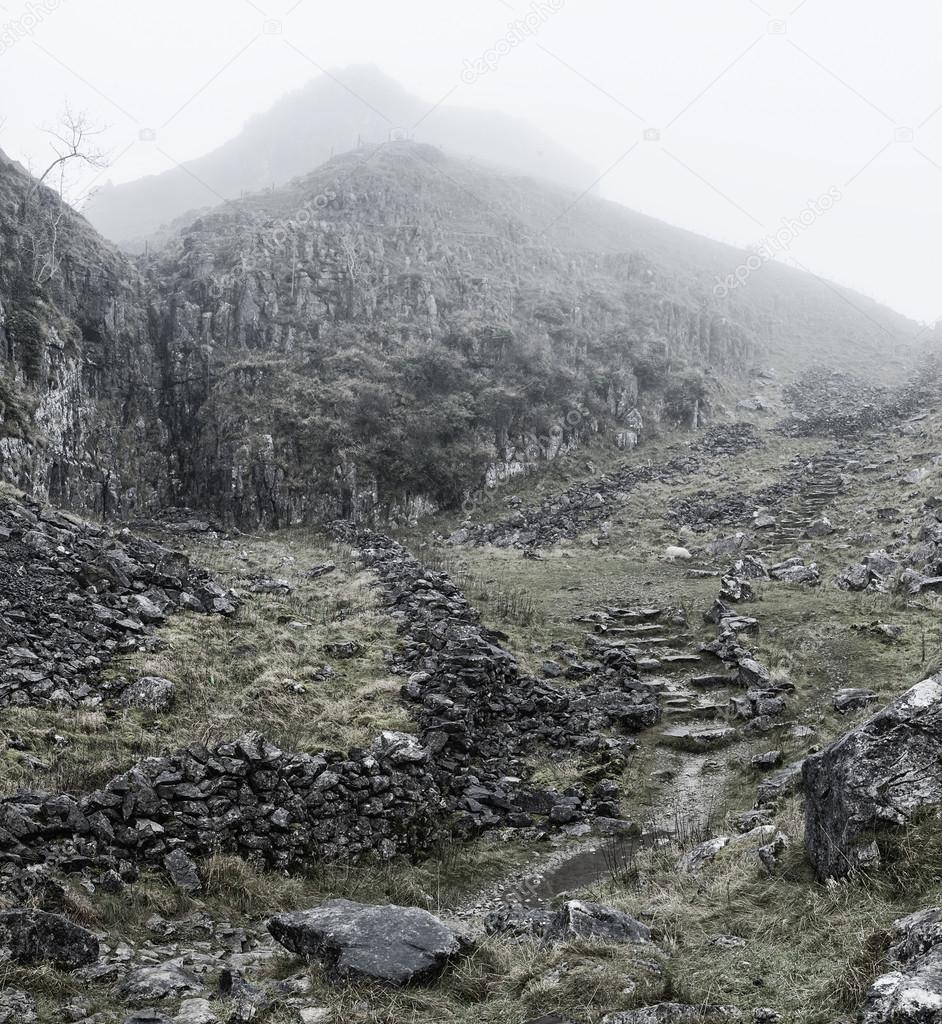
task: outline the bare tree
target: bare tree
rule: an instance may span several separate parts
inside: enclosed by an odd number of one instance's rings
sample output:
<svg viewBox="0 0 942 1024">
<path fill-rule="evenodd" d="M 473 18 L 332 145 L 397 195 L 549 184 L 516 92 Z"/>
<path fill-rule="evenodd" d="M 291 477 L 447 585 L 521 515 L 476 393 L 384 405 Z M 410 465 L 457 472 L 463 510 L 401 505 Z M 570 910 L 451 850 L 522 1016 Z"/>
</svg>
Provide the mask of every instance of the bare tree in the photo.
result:
<svg viewBox="0 0 942 1024">
<path fill-rule="evenodd" d="M 77 164 L 99 169 L 108 165 L 106 155 L 95 143 L 95 139 L 105 129 L 95 127 L 84 112 L 74 112 L 67 104 L 58 126 L 45 129 L 54 157 L 41 173 L 36 175 L 26 195 L 24 207 L 24 220 L 29 224 L 33 258 L 33 279 L 35 284 L 43 285 L 56 276 L 60 268 L 59 246 L 61 225 L 68 209 L 66 198 L 69 170 Z"/>
</svg>

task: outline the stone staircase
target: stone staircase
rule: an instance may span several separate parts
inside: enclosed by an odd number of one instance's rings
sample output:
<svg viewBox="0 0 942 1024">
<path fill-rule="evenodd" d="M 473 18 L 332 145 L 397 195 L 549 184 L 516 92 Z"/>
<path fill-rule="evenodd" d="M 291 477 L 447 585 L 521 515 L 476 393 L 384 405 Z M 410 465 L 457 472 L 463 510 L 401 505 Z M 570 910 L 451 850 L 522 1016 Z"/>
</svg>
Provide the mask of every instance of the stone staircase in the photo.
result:
<svg viewBox="0 0 942 1024">
<path fill-rule="evenodd" d="M 803 480 L 801 489 L 790 502 L 788 507 L 777 512 L 775 526 L 761 532 L 762 541 L 767 547 L 793 549 L 806 540 L 805 531 L 810 524 L 826 515 L 844 489 L 841 474 L 848 460 L 845 453 L 828 452 L 814 459 L 810 470 Z"/>
</svg>

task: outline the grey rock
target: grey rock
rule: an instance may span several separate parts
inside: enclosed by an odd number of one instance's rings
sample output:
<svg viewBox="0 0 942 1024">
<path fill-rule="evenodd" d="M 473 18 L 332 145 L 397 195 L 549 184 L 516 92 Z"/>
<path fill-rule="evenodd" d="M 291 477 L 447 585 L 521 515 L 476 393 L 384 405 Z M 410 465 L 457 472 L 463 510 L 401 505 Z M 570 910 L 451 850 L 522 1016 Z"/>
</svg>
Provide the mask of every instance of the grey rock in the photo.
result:
<svg viewBox="0 0 942 1024">
<path fill-rule="evenodd" d="M 174 1024 L 171 1020 L 158 1010 L 154 1008 L 144 1008 L 133 1013 L 124 1019 L 123 1024 Z M 84 1024 L 81 1021 L 77 1024 Z"/>
<path fill-rule="evenodd" d="M 37 1020 L 37 1009 L 32 997 L 26 992 L 15 989 L 6 989 L 0 992 L 0 1024 L 34 1024 Z"/>
<path fill-rule="evenodd" d="M 298 1015 L 300 1024 L 330 1024 L 334 1019 L 333 1013 L 330 1009 L 323 1007 L 304 1007 L 298 1009 Z"/>
<path fill-rule="evenodd" d="M 858 1020 L 860 1024 L 934 1024 L 942 1019 L 942 908 L 936 907 L 921 911 L 895 922 L 893 929 L 894 942 L 887 957 L 889 970 L 874 981 L 868 992 Z"/>
<path fill-rule="evenodd" d="M 412 907 L 363 905 L 342 899 L 328 901 L 313 910 L 275 915 L 268 923 L 268 930 L 278 942 L 297 955 L 316 957 L 323 960 L 329 971 L 341 977 L 366 978 L 394 985 L 401 985 L 425 979 L 436 974 L 464 948 L 464 941 L 453 931 L 427 911 Z"/>
<path fill-rule="evenodd" d="M 62 916 L 34 909 L 14 909 L 0 912 L 0 952 L 15 962 L 26 965 L 48 964 L 65 969 L 75 969 L 93 963 L 99 957 L 99 941 L 93 933 Z"/>
<path fill-rule="evenodd" d="M 832 698 L 832 705 L 837 712 L 844 713 L 861 708 L 878 699 L 877 695 L 871 691 L 858 688 L 844 688 L 837 691 Z"/>
<path fill-rule="evenodd" d="M 324 648 L 327 653 L 335 658 L 343 660 L 357 658 L 363 655 L 365 651 L 363 644 L 355 640 L 338 640 L 327 643 Z"/>
<path fill-rule="evenodd" d="M 696 874 L 702 871 L 704 867 L 713 861 L 719 852 L 732 842 L 730 836 L 719 836 L 706 841 L 698 845 L 680 857 L 677 863 L 677 870 L 683 873 Z"/>
<path fill-rule="evenodd" d="M 880 858 L 880 843 L 886 841 L 894 830 L 905 828 L 921 810 L 942 805 L 942 674 L 922 681 L 857 728 L 806 760 L 803 772 L 803 786 L 806 798 L 806 849 L 820 880 L 843 876 L 858 867 L 871 866 Z"/>
<path fill-rule="evenodd" d="M 754 538 L 749 533 L 739 532 L 733 535 L 715 540 L 705 545 L 705 551 L 711 558 L 732 558 L 744 552 L 751 544 Z"/>
<path fill-rule="evenodd" d="M 135 968 L 120 983 L 117 988 L 117 994 L 123 999 L 129 1002 L 146 1002 L 184 996 L 199 996 L 204 990 L 204 986 L 197 976 L 175 962 L 171 961 L 160 965 Z"/>
<path fill-rule="evenodd" d="M 752 756 L 750 763 L 752 768 L 759 770 L 764 770 L 779 767 L 783 762 L 784 756 L 781 750 L 774 749 Z"/>
<path fill-rule="evenodd" d="M 783 799 L 797 790 L 801 780 L 804 762 L 800 761 L 790 765 L 781 771 L 763 779 L 757 787 L 756 807 L 760 809 L 774 807 Z"/>
<path fill-rule="evenodd" d="M 811 539 L 827 537 L 834 533 L 835 529 L 830 520 L 826 517 L 822 517 L 811 522 L 806 528 L 804 532 L 804 536 Z"/>
<path fill-rule="evenodd" d="M 182 848 L 176 848 L 163 857 L 163 864 L 174 885 L 182 891 L 191 894 L 201 892 L 203 885 L 196 864 Z"/>
<path fill-rule="evenodd" d="M 173 707 L 176 697 L 176 689 L 174 684 L 169 680 L 159 677 L 143 677 L 126 687 L 122 695 L 122 702 L 125 706 L 150 711 L 156 713 L 165 713 Z"/>
<path fill-rule="evenodd" d="M 219 1017 L 215 1014 L 209 1001 L 202 998 L 184 999 L 173 1019 L 173 1024 L 217 1024 Z"/>
<path fill-rule="evenodd" d="M 842 571 L 835 581 L 840 589 L 861 592 L 867 590 L 871 581 L 871 570 L 866 564 L 851 565 Z"/>
<path fill-rule="evenodd" d="M 601 904 L 571 900 L 554 910 L 547 907 L 530 909 L 518 904 L 511 904 L 489 914 L 484 923 L 487 933 L 539 939 L 548 944 L 577 940 L 591 940 L 622 944 L 636 944 L 650 941 L 650 929 L 623 911 Z"/>
</svg>

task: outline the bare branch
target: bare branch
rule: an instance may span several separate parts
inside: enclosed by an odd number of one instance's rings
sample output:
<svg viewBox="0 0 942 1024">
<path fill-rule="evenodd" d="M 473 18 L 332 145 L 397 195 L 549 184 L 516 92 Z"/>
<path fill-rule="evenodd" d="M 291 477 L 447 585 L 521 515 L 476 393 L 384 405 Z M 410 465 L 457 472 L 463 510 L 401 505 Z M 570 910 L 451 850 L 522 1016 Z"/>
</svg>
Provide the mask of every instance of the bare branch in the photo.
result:
<svg viewBox="0 0 942 1024">
<path fill-rule="evenodd" d="M 74 113 L 70 106 L 66 105 L 60 124 L 54 128 L 45 129 L 46 134 L 50 137 L 50 145 L 55 157 L 42 173 L 37 176 L 32 186 L 30 194 L 34 193 L 57 169 L 64 170 L 67 164 L 74 161 L 96 168 L 107 167 L 107 154 L 94 144 L 95 137 L 102 134 L 105 129 L 93 126 L 85 112 Z M 61 189 L 63 180 L 60 175 L 60 199 L 62 194 Z"/>
</svg>

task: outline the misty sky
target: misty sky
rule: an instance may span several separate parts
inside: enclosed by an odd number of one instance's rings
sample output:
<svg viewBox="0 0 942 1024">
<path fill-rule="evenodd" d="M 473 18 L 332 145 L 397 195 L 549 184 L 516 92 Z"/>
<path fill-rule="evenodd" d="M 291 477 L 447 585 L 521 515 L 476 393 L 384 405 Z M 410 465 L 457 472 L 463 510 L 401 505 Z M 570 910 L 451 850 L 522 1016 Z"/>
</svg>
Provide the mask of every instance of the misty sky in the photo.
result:
<svg viewBox="0 0 942 1024">
<path fill-rule="evenodd" d="M 237 133 L 246 118 L 329 67 L 372 62 L 428 102 L 499 109 L 528 119 L 600 170 L 599 193 L 670 222 L 740 245 L 754 244 L 806 210 L 810 201 L 837 188 L 842 198 L 801 232 L 784 256 L 927 322 L 942 318 L 942 294 L 934 245 L 942 233 L 942 68 L 938 53 L 942 15 L 938 0 L 709 0 L 536 0 L 344 0 L 160 0 L 0 0 L 0 145 L 9 155 L 39 167 L 46 152 L 39 126 L 54 122 L 66 99 L 109 128 L 103 140 L 115 159 L 106 176 L 118 182 L 167 169 L 169 160 L 139 134 L 153 128 L 161 149 L 179 163 L 208 151 Z M 463 71 L 508 34 L 508 24 L 528 16 L 536 31 L 472 83 Z"/>
</svg>

